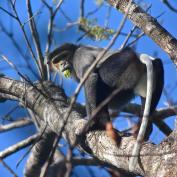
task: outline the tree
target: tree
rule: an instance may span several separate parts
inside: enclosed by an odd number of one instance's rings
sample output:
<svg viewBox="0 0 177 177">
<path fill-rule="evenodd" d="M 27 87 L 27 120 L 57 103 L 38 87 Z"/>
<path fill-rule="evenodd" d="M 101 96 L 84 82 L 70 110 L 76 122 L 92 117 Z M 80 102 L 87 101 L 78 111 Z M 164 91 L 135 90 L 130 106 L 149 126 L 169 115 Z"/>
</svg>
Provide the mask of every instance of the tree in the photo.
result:
<svg viewBox="0 0 177 177">
<path fill-rule="evenodd" d="M 93 41 L 108 41 L 107 49 L 111 48 L 114 43 L 117 43 L 117 37 L 125 39 L 120 48 L 135 44 L 144 35 L 148 35 L 156 44 L 160 46 L 160 52 L 165 51 L 175 66 L 177 65 L 177 40 L 167 30 L 160 25 L 157 19 L 148 14 L 149 7 L 143 9 L 140 5 L 130 0 L 113 0 L 103 1 L 97 0 L 97 6 L 91 2 L 83 0 L 78 1 L 80 7 L 77 11 L 77 19 L 73 21 L 73 17 L 70 13 L 68 6 L 75 5 L 74 3 L 61 0 L 51 2 L 43 0 L 35 3 L 29 0 L 26 0 L 26 5 L 22 2 L 9 0 L 8 2 L 2 1 L 0 6 L 2 17 L 0 23 L 2 34 L 6 36 L 1 39 L 6 39 L 3 44 L 8 46 L 8 50 L 2 47 L 1 63 L 5 61 L 8 65 L 2 64 L 0 83 L 0 94 L 2 105 L 8 104 L 7 100 L 13 100 L 17 101 L 14 109 L 4 116 L 6 124 L 0 126 L 0 132 L 11 131 L 16 128 L 23 127 L 33 123 L 37 130 L 35 134 L 5 149 L 0 152 L 0 158 L 2 163 L 13 176 L 17 176 L 14 171 L 4 159 L 9 156 L 15 153 L 20 149 L 31 146 L 26 154 L 30 153 L 25 165 L 25 176 L 49 176 L 53 177 L 58 176 L 74 176 L 73 168 L 79 165 L 83 165 L 87 166 L 91 165 L 104 167 L 109 172 L 110 176 L 134 176 L 138 175 L 145 176 L 176 176 L 176 154 L 177 144 L 175 140 L 177 135 L 176 129 L 159 144 L 155 144 L 150 142 L 143 143 L 140 153 L 139 162 L 134 171 L 130 173 L 128 165 L 132 150 L 136 140 L 133 136 L 123 137 L 120 147 L 108 136 L 105 131 L 98 130 L 89 132 L 83 137 L 78 136 L 87 123 L 85 109 L 82 104 L 75 102 L 86 76 L 81 81 L 72 97 L 66 96 L 65 91 L 62 84 L 57 84 L 60 79 L 52 74 L 47 63 L 47 55 L 54 46 L 58 45 L 57 38 L 62 42 L 62 34 L 57 32 L 64 31 L 67 36 L 64 40 L 68 42 L 72 41 L 86 43 Z M 169 99 L 168 89 L 164 88 L 164 94 L 167 98 L 168 103 L 167 107 L 156 111 L 153 116 L 154 121 L 161 131 L 166 132 L 172 131 L 169 126 L 163 121 L 161 125 L 158 121 L 176 115 L 176 109 L 173 100 Z M 125 116 L 130 117 L 140 115 L 140 107 L 136 104 L 130 104 L 122 111 L 132 113 Z M 27 111 L 25 119 L 12 119 L 11 114 L 20 105 Z M 118 24 L 117 20 L 114 15 L 111 14 L 112 6 L 116 9 L 113 13 L 117 14 L 121 12 L 124 14 L 117 30 L 109 26 L 109 21 L 114 20 L 112 24 Z M 124 33 L 122 30 L 128 17 L 134 25 L 130 32 Z M 57 144 L 63 138 L 67 141 L 68 145 L 66 154 L 61 151 L 62 148 Z M 14 75 L 10 76 L 6 69 L 10 68 L 17 73 L 20 79 L 16 80 Z M 107 14 L 103 20 L 103 16 L 97 16 L 97 12 L 102 10 L 104 14 L 107 7 Z M 167 1 L 163 1 L 170 9 L 176 13 L 174 7 Z M 20 66 L 14 56 L 21 58 L 23 62 Z M 66 19 L 66 25 L 63 29 L 61 25 L 63 19 Z M 76 34 L 76 40 L 68 31 L 70 30 Z M 23 42 L 20 41 L 19 34 L 25 42 L 25 47 L 22 46 Z M 100 19 L 106 23 L 102 26 L 98 23 Z M 11 54 L 10 47 L 11 46 L 17 50 Z M 46 28 L 46 13 L 48 16 L 48 28 Z M 80 153 L 74 154 L 75 148 L 79 149 Z M 9 27 L 4 18 L 8 18 Z M 88 12 L 88 8 L 94 9 Z M 80 30 L 77 34 L 75 29 Z M 88 153 L 88 155 L 84 155 L 81 153 Z M 16 51 L 20 56 L 15 55 Z M 26 7 L 25 12 L 22 7 Z M 74 7 L 72 13 L 75 13 Z M 19 16 L 23 12 L 23 16 Z M 115 19 L 111 19 L 112 15 Z M 127 120 L 131 121 L 131 117 Z M 16 34 L 18 30 L 18 37 Z"/>
</svg>

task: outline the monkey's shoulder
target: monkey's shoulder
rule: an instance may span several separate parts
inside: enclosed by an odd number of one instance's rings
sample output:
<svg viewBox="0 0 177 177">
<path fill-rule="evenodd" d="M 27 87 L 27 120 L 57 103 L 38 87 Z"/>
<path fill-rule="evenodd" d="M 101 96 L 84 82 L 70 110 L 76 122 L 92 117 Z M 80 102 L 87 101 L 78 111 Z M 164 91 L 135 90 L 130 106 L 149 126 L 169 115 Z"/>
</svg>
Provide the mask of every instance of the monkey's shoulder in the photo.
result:
<svg viewBox="0 0 177 177">
<path fill-rule="evenodd" d="M 78 78 L 84 77 L 83 76 L 85 72 L 95 60 L 97 56 L 100 51 L 100 49 L 98 48 L 84 46 L 80 46 L 75 52 L 73 58 L 73 67 L 76 73 Z"/>
</svg>

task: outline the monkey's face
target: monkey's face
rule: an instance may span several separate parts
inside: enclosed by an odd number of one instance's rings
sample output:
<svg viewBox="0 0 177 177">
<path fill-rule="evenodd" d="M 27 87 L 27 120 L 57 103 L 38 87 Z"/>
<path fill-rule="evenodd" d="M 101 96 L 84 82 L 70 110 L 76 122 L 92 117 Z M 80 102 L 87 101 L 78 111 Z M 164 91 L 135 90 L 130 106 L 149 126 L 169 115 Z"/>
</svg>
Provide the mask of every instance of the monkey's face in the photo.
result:
<svg viewBox="0 0 177 177">
<path fill-rule="evenodd" d="M 54 69 L 60 72 L 67 78 L 69 78 L 71 76 L 72 70 L 71 63 L 66 59 L 61 59 L 63 60 L 59 60 L 56 62 L 54 61 L 52 62 Z"/>
<path fill-rule="evenodd" d="M 71 61 L 73 53 L 71 52 L 73 51 L 66 49 L 68 50 L 61 50 L 60 48 L 56 48 L 54 51 L 49 54 L 48 58 L 50 66 L 53 70 L 61 73 L 67 78 L 69 78 L 73 72 L 72 71 L 72 65 Z"/>
</svg>

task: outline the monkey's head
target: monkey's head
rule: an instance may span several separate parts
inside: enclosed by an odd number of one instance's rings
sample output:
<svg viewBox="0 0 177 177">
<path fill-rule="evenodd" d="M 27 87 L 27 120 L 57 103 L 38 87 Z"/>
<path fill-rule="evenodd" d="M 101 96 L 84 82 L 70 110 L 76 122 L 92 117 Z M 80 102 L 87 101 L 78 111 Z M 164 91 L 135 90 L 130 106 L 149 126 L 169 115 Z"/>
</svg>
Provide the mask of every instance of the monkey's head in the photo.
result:
<svg viewBox="0 0 177 177">
<path fill-rule="evenodd" d="M 48 63 L 53 70 L 61 72 L 67 78 L 71 76 L 73 68 L 72 67 L 72 59 L 75 51 L 77 47 L 76 45 L 68 43 L 66 43 L 61 46 L 53 50 L 48 56 Z"/>
</svg>

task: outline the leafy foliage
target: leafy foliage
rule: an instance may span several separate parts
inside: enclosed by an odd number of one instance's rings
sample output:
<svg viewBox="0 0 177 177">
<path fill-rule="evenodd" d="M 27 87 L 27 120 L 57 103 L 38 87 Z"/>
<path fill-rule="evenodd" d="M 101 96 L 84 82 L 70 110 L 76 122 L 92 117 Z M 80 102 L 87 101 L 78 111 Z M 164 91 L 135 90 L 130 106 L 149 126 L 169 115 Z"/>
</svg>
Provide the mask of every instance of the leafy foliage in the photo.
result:
<svg viewBox="0 0 177 177">
<path fill-rule="evenodd" d="M 84 18 L 80 18 L 79 23 L 79 29 L 85 32 L 87 36 L 89 36 L 91 39 L 99 41 L 100 40 L 110 39 L 108 38 L 110 37 L 116 32 L 113 29 L 107 28 L 102 27 L 97 24 L 95 19 L 91 20 Z"/>
</svg>

